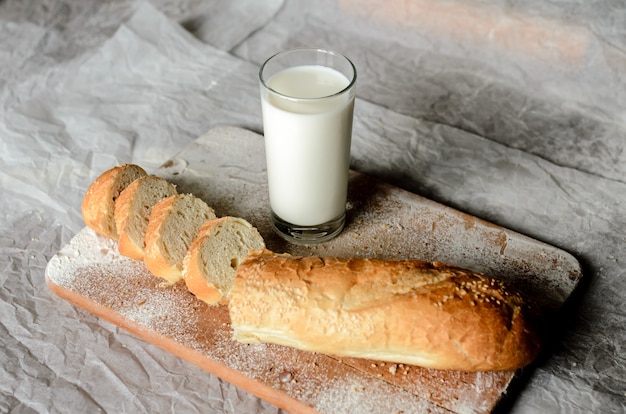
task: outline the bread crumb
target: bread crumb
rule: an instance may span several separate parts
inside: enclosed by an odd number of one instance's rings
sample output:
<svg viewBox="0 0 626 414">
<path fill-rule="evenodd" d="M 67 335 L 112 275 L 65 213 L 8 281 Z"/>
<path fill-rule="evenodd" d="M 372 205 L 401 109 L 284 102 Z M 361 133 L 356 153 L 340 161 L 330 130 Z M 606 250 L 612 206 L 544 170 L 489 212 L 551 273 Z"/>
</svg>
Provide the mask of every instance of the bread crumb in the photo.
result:
<svg viewBox="0 0 626 414">
<path fill-rule="evenodd" d="M 388 370 L 392 375 L 395 375 L 398 367 L 397 364 L 394 364 L 392 365 L 388 368 Z"/>
<path fill-rule="evenodd" d="M 286 371 L 279 374 L 279 381 L 283 383 L 287 383 L 292 381 L 292 377 L 293 377 L 291 372 Z"/>
</svg>

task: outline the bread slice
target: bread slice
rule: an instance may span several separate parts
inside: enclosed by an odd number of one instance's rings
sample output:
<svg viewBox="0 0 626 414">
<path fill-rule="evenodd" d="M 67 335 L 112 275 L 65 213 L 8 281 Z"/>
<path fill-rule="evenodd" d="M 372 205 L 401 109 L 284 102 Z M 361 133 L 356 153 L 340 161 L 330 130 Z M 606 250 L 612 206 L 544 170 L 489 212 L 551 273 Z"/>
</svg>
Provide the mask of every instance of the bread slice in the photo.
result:
<svg viewBox="0 0 626 414">
<path fill-rule="evenodd" d="M 115 203 L 115 212 L 114 217 L 119 238 L 118 243 L 118 250 L 120 254 L 136 260 L 143 260 L 145 252 L 145 233 L 152 208 L 159 200 L 177 194 L 176 187 L 165 179 L 153 175 L 149 175 L 140 178 L 131 183 L 126 189 L 121 192 Z"/>
<path fill-rule="evenodd" d="M 270 342 L 309 351 L 341 356 L 354 357 L 417 365 L 429 368 L 467 371 L 514 370 L 531 363 L 540 351 L 542 324 L 540 314 L 520 296 L 498 280 L 451 265 L 418 261 L 389 261 L 357 258 L 347 259 L 277 255 L 269 251 L 257 251 L 250 254 L 239 266 L 228 304 L 235 339 L 245 343 Z"/>
<path fill-rule="evenodd" d="M 179 282 L 182 278 L 182 269 L 183 259 L 201 227 L 205 222 L 216 218 L 214 210 L 199 198 L 191 194 L 178 194 L 163 199 L 153 206 L 146 231 L 145 242 L 146 243 L 144 261 L 150 271 L 154 276 L 162 278 L 172 284 Z"/>
<path fill-rule="evenodd" d="M 81 207 L 83 217 L 85 224 L 99 234 L 114 240 L 118 240 L 118 234 L 114 218 L 115 210 L 115 201 L 123 190 L 134 181 L 139 178 L 147 175 L 146 171 L 137 165 L 131 164 L 124 164 L 112 168 L 101 174 L 88 188 L 83 199 Z"/>
<path fill-rule="evenodd" d="M 207 222 L 203 225 L 183 261 L 183 274 L 188 290 L 201 300 L 209 304 L 215 304 L 227 300 L 239 264 L 250 250 L 265 249 L 265 243 L 257 229 L 244 219 L 236 217 L 224 217 Z"/>
</svg>

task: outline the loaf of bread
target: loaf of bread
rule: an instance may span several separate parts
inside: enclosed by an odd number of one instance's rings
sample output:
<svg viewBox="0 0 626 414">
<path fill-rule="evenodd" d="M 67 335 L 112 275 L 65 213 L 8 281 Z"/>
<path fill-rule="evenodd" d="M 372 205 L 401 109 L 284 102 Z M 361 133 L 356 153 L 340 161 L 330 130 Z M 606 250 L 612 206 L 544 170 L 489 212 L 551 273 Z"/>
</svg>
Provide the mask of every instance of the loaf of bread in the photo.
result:
<svg viewBox="0 0 626 414">
<path fill-rule="evenodd" d="M 153 206 L 147 226 L 145 238 L 145 250 L 144 261 L 149 270 L 154 276 L 162 278 L 172 284 L 182 281 L 182 274 L 183 260 L 199 230 L 205 222 L 216 218 L 214 210 L 199 198 L 191 194 L 178 194 L 163 199 Z"/>
<path fill-rule="evenodd" d="M 188 290 L 201 300 L 209 304 L 216 304 L 228 298 L 239 264 L 250 250 L 265 249 L 264 240 L 257 230 L 248 222 L 241 218 L 227 216 L 209 221 L 204 224 L 198 233 L 183 261 L 183 276 Z"/>
<path fill-rule="evenodd" d="M 143 260 L 145 252 L 145 235 L 152 208 L 157 202 L 167 197 L 177 194 L 176 187 L 165 179 L 151 175 L 137 179 L 121 192 L 115 203 L 115 212 L 114 216 L 117 232 L 119 237 L 118 244 L 118 250 L 120 254 L 138 260 Z"/>
<path fill-rule="evenodd" d="M 101 235 L 114 240 L 118 240 L 118 235 L 114 217 L 115 211 L 115 201 L 123 190 L 134 181 L 139 178 L 147 175 L 146 171 L 137 165 L 131 164 L 124 164 L 112 168 L 101 174 L 88 188 L 83 199 L 81 207 L 83 219 L 86 225 Z"/>
<path fill-rule="evenodd" d="M 239 265 L 228 303 L 235 339 L 243 343 L 269 342 L 332 355 L 364 358 L 416 365 L 429 368 L 467 371 L 512 370 L 528 365 L 540 351 L 539 318 L 520 295 L 509 290 L 497 280 L 456 267 L 443 264 L 417 261 L 387 261 L 355 258 L 345 259 L 279 255 L 266 250 L 253 252 Z"/>
</svg>

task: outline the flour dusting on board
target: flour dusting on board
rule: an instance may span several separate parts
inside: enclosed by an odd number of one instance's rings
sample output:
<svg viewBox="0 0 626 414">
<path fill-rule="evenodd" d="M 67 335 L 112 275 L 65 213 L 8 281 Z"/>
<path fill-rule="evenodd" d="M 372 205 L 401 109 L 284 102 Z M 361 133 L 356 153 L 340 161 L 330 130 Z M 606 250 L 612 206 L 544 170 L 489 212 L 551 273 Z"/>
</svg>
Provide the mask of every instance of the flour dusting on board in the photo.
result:
<svg viewBox="0 0 626 414">
<path fill-rule="evenodd" d="M 46 270 L 46 277 L 57 285 L 71 289 L 77 281 L 76 276 L 76 270 L 92 265 L 100 265 L 106 268 L 108 265 L 122 265 L 124 261 L 130 266 L 135 266 L 139 262 L 129 259 L 125 259 L 120 256 L 117 250 L 117 243 L 110 239 L 98 235 L 92 230 L 85 228 L 80 232 L 49 261 Z"/>
<path fill-rule="evenodd" d="M 162 280 L 151 275 L 143 263 L 121 256 L 117 251 L 117 244 L 85 228 L 72 239 L 70 243 L 51 260 L 46 270 L 46 278 L 52 283 L 76 293 L 111 310 L 122 317 L 159 336 L 169 338 L 189 349 L 286 394 L 295 399 L 312 406 L 321 413 L 350 413 L 357 409 L 361 413 L 396 412 L 447 412 L 453 405 L 456 412 L 476 411 L 476 407 L 493 404 L 483 399 L 493 386 L 503 386 L 496 373 L 495 382 L 471 381 L 475 374 L 456 382 L 449 373 L 406 366 L 390 370 L 389 365 L 364 360 L 364 368 L 345 359 L 269 344 L 242 344 L 233 340 L 228 312 L 225 306 L 211 307 L 198 300 L 186 290 L 184 284 L 166 285 Z M 429 383 L 436 386 L 437 391 L 426 383 L 421 384 L 420 376 L 425 372 L 439 379 L 429 378 Z M 443 401 L 432 401 L 432 394 L 438 392 Z M 449 396 L 441 397 L 442 390 L 448 390 Z"/>
</svg>

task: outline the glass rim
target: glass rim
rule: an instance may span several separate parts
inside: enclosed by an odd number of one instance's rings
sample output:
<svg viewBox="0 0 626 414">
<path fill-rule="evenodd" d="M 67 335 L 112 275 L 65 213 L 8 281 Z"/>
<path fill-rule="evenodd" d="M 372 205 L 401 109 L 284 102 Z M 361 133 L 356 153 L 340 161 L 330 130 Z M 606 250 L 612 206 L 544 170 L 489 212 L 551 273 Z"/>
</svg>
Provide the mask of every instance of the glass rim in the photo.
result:
<svg viewBox="0 0 626 414">
<path fill-rule="evenodd" d="M 329 49 L 315 48 L 295 48 L 278 52 L 266 59 L 259 69 L 259 80 L 262 86 L 268 91 L 285 99 L 296 102 L 300 101 L 309 102 L 313 102 L 338 96 L 343 94 L 352 88 L 356 82 L 357 74 L 356 68 L 351 60 L 344 55 Z M 343 59 L 348 62 L 352 71 L 353 75 L 346 87 L 335 93 L 321 97 L 309 98 L 303 98 L 287 95 L 272 88 L 267 84 L 263 76 L 263 71 L 269 62 L 279 55 L 296 53 L 299 52 L 321 52 Z"/>
</svg>

